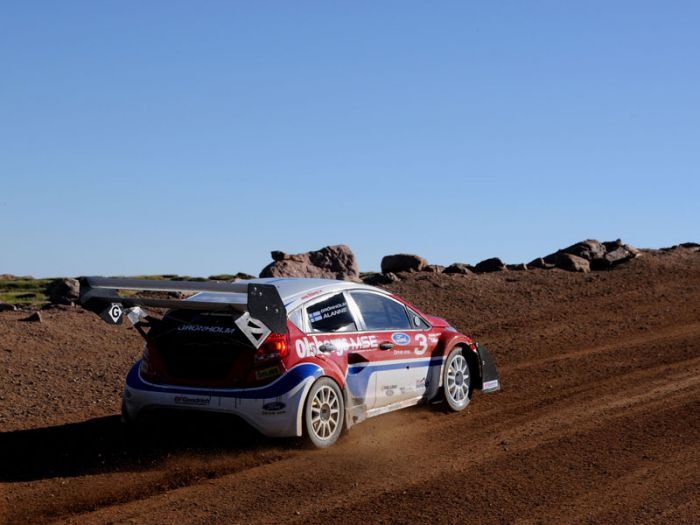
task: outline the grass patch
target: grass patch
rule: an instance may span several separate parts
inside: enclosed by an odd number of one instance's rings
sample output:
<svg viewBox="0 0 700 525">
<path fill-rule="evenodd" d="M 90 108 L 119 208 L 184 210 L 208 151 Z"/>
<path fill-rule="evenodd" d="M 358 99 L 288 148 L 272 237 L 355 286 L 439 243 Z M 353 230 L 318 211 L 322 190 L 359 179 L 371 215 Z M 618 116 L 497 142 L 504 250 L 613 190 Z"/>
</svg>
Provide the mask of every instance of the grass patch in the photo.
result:
<svg viewBox="0 0 700 525">
<path fill-rule="evenodd" d="M 32 306 L 44 304 L 48 302 L 45 292 L 45 288 L 52 279 L 37 279 L 20 278 L 16 279 L 6 279 L 0 280 L 0 302 L 21 306 Z"/>
</svg>

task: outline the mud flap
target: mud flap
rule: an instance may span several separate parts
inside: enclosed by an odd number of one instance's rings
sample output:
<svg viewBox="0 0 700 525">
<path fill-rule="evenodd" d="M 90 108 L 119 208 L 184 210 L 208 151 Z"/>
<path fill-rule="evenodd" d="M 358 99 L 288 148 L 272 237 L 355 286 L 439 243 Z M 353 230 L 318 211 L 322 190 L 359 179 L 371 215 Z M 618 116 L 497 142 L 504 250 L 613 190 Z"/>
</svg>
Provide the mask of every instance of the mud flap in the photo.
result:
<svg viewBox="0 0 700 525">
<path fill-rule="evenodd" d="M 495 392 L 501 390 L 501 385 L 497 369 L 494 361 L 490 353 L 485 346 L 476 343 L 476 346 L 479 357 L 480 365 L 481 380 L 480 389 L 484 393 Z"/>
</svg>

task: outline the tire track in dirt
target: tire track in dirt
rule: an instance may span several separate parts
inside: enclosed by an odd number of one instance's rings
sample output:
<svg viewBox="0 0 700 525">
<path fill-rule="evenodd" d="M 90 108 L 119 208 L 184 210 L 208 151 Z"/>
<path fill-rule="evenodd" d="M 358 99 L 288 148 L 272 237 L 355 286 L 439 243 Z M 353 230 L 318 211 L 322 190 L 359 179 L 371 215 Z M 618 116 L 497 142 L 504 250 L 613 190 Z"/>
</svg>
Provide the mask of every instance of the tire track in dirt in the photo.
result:
<svg viewBox="0 0 700 525">
<path fill-rule="evenodd" d="M 448 434 L 453 438 L 432 446 L 431 457 L 445 458 L 432 463 L 427 476 L 418 476 L 410 466 L 412 461 L 421 458 L 421 451 L 416 447 L 428 445 L 424 431 L 411 436 L 413 449 L 403 453 L 403 461 L 398 462 L 388 453 L 397 439 L 397 433 L 406 438 L 406 428 L 402 426 L 383 432 L 381 441 L 363 452 L 357 450 L 358 442 L 352 445 L 356 459 L 362 462 L 366 460 L 365 467 L 352 470 L 354 479 L 365 479 L 365 483 L 345 488 L 341 494 L 324 493 L 309 487 L 310 493 L 318 495 L 323 501 L 324 508 L 337 516 L 346 515 L 351 509 L 346 508 L 347 499 L 364 504 L 367 491 L 388 490 L 391 494 L 430 485 L 439 477 L 435 473 L 448 473 L 454 465 L 447 454 L 451 449 L 460 448 L 460 457 L 472 458 L 467 464 L 473 469 L 498 460 L 503 454 L 503 443 L 508 443 L 509 454 L 528 454 L 576 435 L 599 432 L 601 427 L 616 426 L 618 420 L 626 421 L 647 415 L 661 409 L 671 403 L 682 403 L 684 399 L 700 399 L 700 358 L 673 364 L 662 364 L 652 369 L 630 374 L 618 380 L 622 385 L 582 411 L 580 401 L 573 398 L 563 406 L 546 407 L 527 414 L 522 421 L 511 424 L 494 434 L 482 430 L 469 436 L 471 447 L 455 446 L 455 433 Z M 345 461 L 348 452 L 341 446 L 332 454 L 313 454 L 303 455 L 291 461 L 252 469 L 216 480 L 213 484 L 231 488 L 235 486 L 254 486 L 270 491 L 269 480 L 293 478 L 293 472 L 314 470 L 317 456 L 325 455 L 324 460 L 340 469 L 348 466 Z M 196 486 L 180 489 L 170 494 L 153 498 L 148 503 L 149 508 L 154 506 L 158 509 L 152 522 L 157 522 L 161 514 L 171 512 L 169 505 L 160 500 L 177 498 L 179 506 L 193 504 L 186 512 L 197 511 L 200 491 L 210 492 L 215 489 L 211 485 L 206 487 Z M 258 494 L 248 492 L 237 497 L 235 511 L 253 521 L 266 521 L 269 510 L 258 508 Z M 139 517 L 139 521 L 151 519 L 138 511 L 130 512 L 131 504 L 120 508 L 118 515 Z M 320 515 L 297 511 L 300 515 L 290 515 L 286 518 L 299 521 L 321 519 Z M 370 474 L 375 471 L 393 472 L 388 481 L 378 488 L 376 477 Z M 100 522 L 103 517 L 99 514 L 77 518 L 75 522 Z M 273 492 L 278 505 L 300 505 L 298 500 L 280 500 L 280 494 Z M 310 481 L 333 485 L 333 476 Z M 410 484 L 392 482 L 395 477 L 404 480 L 413 479 Z M 358 444 L 366 446 L 362 435 Z M 132 506 L 138 509 L 141 501 Z M 370 507 L 377 502 L 369 501 Z"/>
</svg>

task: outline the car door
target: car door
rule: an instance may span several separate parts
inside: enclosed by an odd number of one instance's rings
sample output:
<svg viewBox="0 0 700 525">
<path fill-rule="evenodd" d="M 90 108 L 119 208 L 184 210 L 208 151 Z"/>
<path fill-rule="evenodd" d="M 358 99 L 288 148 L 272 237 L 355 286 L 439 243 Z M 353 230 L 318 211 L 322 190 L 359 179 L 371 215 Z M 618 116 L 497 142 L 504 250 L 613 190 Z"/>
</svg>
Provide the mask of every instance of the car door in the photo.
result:
<svg viewBox="0 0 700 525">
<path fill-rule="evenodd" d="M 376 338 L 377 346 L 368 355 L 375 378 L 374 404 L 370 408 L 378 409 L 397 403 L 420 399 L 425 393 L 431 355 L 436 342 L 423 327 L 415 325 L 412 321 L 406 308 L 402 303 L 386 295 L 372 291 L 356 290 L 349 293 L 358 312 L 362 330 Z"/>
<path fill-rule="evenodd" d="M 371 353 L 378 348 L 377 339 L 373 335 L 359 332 L 359 326 L 354 305 L 345 292 L 336 292 L 311 300 L 304 306 L 305 328 L 305 336 L 297 341 L 297 351 L 300 357 L 309 357 L 322 352 L 330 358 L 336 361 L 342 370 L 347 370 L 346 379 L 350 406 L 362 406 L 366 408 L 374 406 L 376 389 L 375 378 L 369 366 L 372 361 Z"/>
</svg>

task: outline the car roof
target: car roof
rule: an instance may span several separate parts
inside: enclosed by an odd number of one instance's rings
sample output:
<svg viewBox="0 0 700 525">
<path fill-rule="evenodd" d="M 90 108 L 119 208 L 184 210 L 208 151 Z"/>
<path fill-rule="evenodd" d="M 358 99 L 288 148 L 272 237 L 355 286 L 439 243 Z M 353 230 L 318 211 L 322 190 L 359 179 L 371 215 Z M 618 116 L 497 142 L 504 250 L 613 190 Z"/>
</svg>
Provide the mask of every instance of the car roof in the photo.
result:
<svg viewBox="0 0 700 525">
<path fill-rule="evenodd" d="M 247 280 L 236 282 L 242 284 L 267 284 L 275 286 L 288 312 L 296 308 L 309 299 L 329 293 L 350 289 L 359 289 L 388 294 L 388 292 L 366 284 L 349 281 L 326 279 L 302 278 L 277 278 L 273 277 Z M 193 295 L 190 299 L 202 301 L 223 302 L 238 304 L 246 301 L 245 294 L 232 294 L 213 292 L 203 292 Z"/>
</svg>

